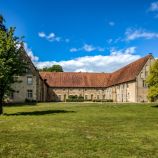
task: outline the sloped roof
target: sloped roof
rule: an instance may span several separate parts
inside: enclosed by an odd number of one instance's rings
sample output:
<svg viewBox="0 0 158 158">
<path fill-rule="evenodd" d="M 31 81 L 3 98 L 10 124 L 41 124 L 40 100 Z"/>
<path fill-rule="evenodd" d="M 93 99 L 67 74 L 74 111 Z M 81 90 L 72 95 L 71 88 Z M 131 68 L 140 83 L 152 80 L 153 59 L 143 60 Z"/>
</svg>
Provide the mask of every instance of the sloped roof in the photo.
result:
<svg viewBox="0 0 158 158">
<path fill-rule="evenodd" d="M 118 84 L 130 81 L 135 80 L 138 75 L 141 71 L 144 66 L 148 60 L 149 58 L 153 58 L 152 55 L 147 55 L 149 56 L 145 56 L 145 57 L 138 60 L 129 64 L 126 66 L 116 71 L 111 74 L 111 78 L 109 84 L 109 86 Z"/>
<path fill-rule="evenodd" d="M 99 73 L 85 73 L 77 72 L 79 73 L 71 72 L 40 72 L 41 75 L 43 79 L 47 79 L 47 83 L 52 87 L 107 87 L 110 79 L 111 74 Z"/>
<path fill-rule="evenodd" d="M 116 71 L 112 73 L 93 73 L 77 72 L 79 73 L 73 72 L 40 72 L 40 74 L 42 78 L 47 80 L 48 85 L 51 87 L 91 87 L 95 88 L 104 87 L 108 87 L 114 85 L 115 85 L 126 82 L 135 80 L 137 75 L 138 75 L 148 60 L 148 59 L 152 57 L 152 55 L 149 55 L 136 61 Z"/>
</svg>

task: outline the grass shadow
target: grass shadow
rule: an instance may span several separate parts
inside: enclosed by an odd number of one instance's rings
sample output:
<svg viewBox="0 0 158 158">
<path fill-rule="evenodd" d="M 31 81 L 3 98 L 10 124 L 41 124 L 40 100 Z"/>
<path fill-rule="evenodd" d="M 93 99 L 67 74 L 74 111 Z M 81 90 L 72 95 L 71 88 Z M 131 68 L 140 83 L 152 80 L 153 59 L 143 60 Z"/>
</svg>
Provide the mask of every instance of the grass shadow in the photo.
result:
<svg viewBox="0 0 158 158">
<path fill-rule="evenodd" d="M 157 108 L 158 108 L 158 105 L 153 105 L 150 107 Z"/>
<path fill-rule="evenodd" d="M 35 102 L 32 103 L 4 103 L 4 107 L 15 107 L 28 106 L 34 106 L 38 104 Z"/>
<path fill-rule="evenodd" d="M 45 111 L 39 111 L 25 112 L 21 112 L 10 114 L 5 114 L 3 115 L 10 116 L 15 116 L 22 115 L 20 116 L 31 115 L 43 115 L 52 114 L 67 113 L 75 113 L 75 111 L 60 110 L 49 110 Z"/>
</svg>

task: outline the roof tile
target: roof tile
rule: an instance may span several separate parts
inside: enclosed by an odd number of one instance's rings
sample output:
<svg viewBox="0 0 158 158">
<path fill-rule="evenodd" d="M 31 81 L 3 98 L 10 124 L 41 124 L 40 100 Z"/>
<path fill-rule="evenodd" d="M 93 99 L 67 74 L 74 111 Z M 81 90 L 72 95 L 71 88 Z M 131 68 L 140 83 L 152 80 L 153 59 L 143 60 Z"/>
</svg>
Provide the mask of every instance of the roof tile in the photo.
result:
<svg viewBox="0 0 158 158">
<path fill-rule="evenodd" d="M 96 88 L 103 87 L 107 87 L 118 84 L 130 81 L 135 80 L 137 75 L 139 74 L 145 64 L 148 60 L 148 59 L 152 57 L 153 56 L 149 55 L 136 61 L 116 71 L 112 73 L 93 73 L 77 72 L 79 73 L 73 72 L 40 72 L 40 74 L 42 78 L 47 80 L 48 85 L 51 87 L 91 87 Z"/>
</svg>

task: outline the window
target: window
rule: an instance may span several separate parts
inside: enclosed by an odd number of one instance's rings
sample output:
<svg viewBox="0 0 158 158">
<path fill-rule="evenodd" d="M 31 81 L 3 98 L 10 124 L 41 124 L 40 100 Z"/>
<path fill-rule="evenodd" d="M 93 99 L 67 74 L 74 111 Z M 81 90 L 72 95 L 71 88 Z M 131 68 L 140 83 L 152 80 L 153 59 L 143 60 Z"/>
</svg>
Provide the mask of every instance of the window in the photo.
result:
<svg viewBox="0 0 158 158">
<path fill-rule="evenodd" d="M 27 90 L 27 98 L 32 98 L 33 96 L 33 90 Z"/>
<path fill-rule="evenodd" d="M 145 80 L 143 80 L 143 87 L 146 88 L 147 88 L 147 85 Z"/>
<path fill-rule="evenodd" d="M 148 73 L 149 75 L 148 71 L 145 71 L 145 77 L 148 77 Z"/>
<path fill-rule="evenodd" d="M 143 78 L 144 78 L 144 74 L 145 73 L 141 72 L 140 77 Z"/>
<path fill-rule="evenodd" d="M 128 93 L 127 96 L 128 99 L 130 99 L 130 93 Z"/>
<path fill-rule="evenodd" d="M 85 94 L 85 100 L 89 99 L 88 98 L 87 94 L 86 96 Z"/>
<path fill-rule="evenodd" d="M 64 102 L 66 102 L 66 98 L 67 98 L 65 93 L 64 96 Z"/>
<path fill-rule="evenodd" d="M 58 95 L 58 98 L 60 102 L 61 100 L 61 95 Z"/>
<path fill-rule="evenodd" d="M 99 95 L 97 95 L 97 99 L 99 100 Z"/>
<path fill-rule="evenodd" d="M 103 95 L 103 99 L 105 99 L 105 95 Z"/>
<path fill-rule="evenodd" d="M 28 85 L 32 85 L 33 84 L 33 80 L 31 76 L 29 77 L 27 77 L 27 83 Z"/>
<path fill-rule="evenodd" d="M 127 88 L 129 88 L 129 84 L 127 82 Z"/>
<path fill-rule="evenodd" d="M 91 100 L 93 100 L 93 94 L 91 94 Z"/>
</svg>

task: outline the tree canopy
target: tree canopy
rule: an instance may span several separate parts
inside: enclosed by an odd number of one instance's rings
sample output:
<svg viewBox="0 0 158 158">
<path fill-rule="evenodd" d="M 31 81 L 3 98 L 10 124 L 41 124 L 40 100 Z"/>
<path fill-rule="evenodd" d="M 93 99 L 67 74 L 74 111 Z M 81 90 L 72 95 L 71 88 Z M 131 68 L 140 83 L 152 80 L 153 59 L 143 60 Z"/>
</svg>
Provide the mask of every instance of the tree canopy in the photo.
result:
<svg viewBox="0 0 158 158">
<path fill-rule="evenodd" d="M 6 30 L 2 29 L 0 29 L 0 114 L 4 113 L 3 112 L 3 104 L 2 106 L 5 96 L 7 96 L 13 90 L 11 87 L 13 83 L 18 82 L 20 81 L 15 80 L 15 76 L 17 76 L 21 75 L 25 73 L 27 68 L 27 64 L 22 57 L 24 52 L 23 51 L 23 44 L 20 38 L 19 38 L 14 35 L 15 29 L 11 27 L 10 28 Z"/>
<path fill-rule="evenodd" d="M 156 101 L 158 98 L 158 60 L 156 60 L 153 65 L 152 65 L 150 69 L 150 73 L 147 79 L 147 83 L 149 87 L 148 96 L 148 97 L 150 100 L 151 101 Z"/>
<path fill-rule="evenodd" d="M 50 72 L 63 72 L 63 69 L 61 65 L 52 65 L 54 66 L 44 68 L 41 70 L 39 71 Z"/>
<path fill-rule="evenodd" d="M 4 31 L 6 31 L 6 28 L 4 24 L 5 21 L 2 15 L 0 15 L 0 29 Z"/>
</svg>

